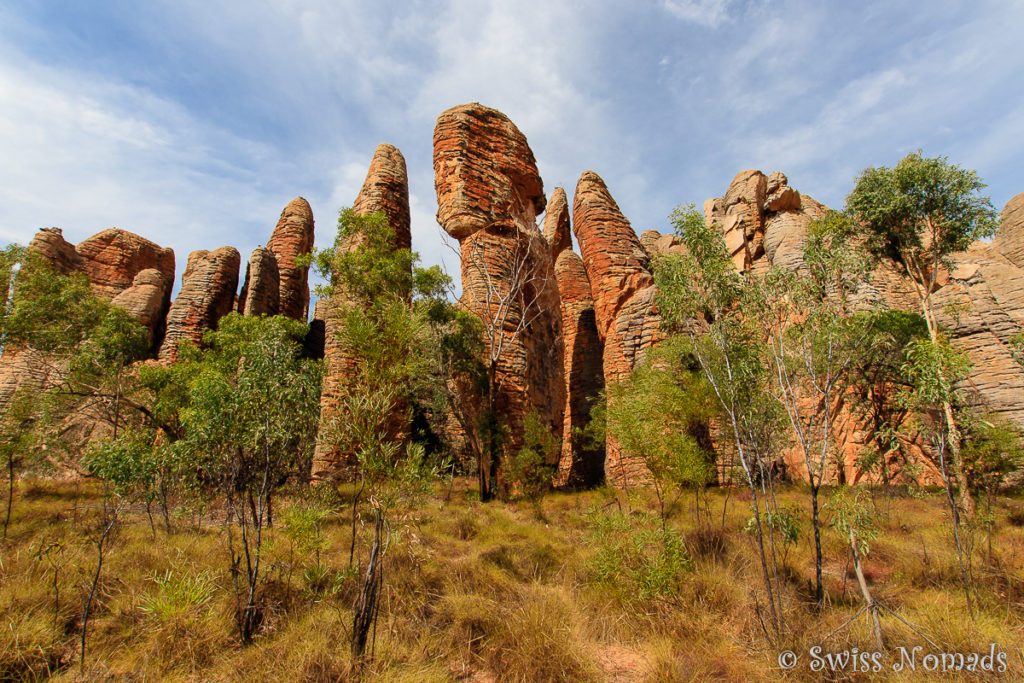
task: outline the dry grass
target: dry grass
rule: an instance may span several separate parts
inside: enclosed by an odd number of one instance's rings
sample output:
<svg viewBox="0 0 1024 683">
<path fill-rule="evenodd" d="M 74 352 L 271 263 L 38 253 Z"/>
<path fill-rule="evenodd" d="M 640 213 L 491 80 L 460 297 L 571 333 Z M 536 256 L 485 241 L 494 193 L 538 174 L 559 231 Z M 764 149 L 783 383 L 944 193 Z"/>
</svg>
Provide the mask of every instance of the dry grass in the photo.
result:
<svg viewBox="0 0 1024 683">
<path fill-rule="evenodd" d="M 864 617 L 843 625 L 862 605 L 842 540 L 827 528 L 824 532 L 826 607 L 819 615 L 809 603 L 814 545 L 806 522 L 785 566 L 785 633 L 777 640 L 766 638 L 754 605 L 764 603 L 751 539 L 742 529 L 750 512 L 740 495 L 732 495 L 722 523 L 723 494 L 710 492 L 713 525 L 698 527 L 687 496 L 674 508 L 669 523 L 684 543 L 687 557 L 670 581 L 656 581 L 644 598 L 626 581 L 645 582 L 644 570 L 657 571 L 657 545 L 649 543 L 622 561 L 620 581 L 597 580 L 599 570 L 608 573 L 608 549 L 636 532 L 658 539 L 653 498 L 604 490 L 548 495 L 539 511 L 529 504 L 473 502 L 468 482 L 459 482 L 449 503 L 439 496 L 391 521 L 395 539 L 387 555 L 379 619 L 370 660 L 357 673 L 349 652 L 356 573 L 347 571 L 351 518 L 343 505 L 327 518 L 321 571 L 276 528 L 269 533 L 262 625 L 253 646 L 240 647 L 233 623 L 233 601 L 225 535 L 211 514 L 199 529 L 180 521 L 168 535 L 157 525 L 155 536 L 143 509 L 130 510 L 111 543 L 90 624 L 85 679 L 149 680 L 440 681 L 568 681 L 841 680 L 851 672 L 828 675 L 808 669 L 810 648 L 820 644 L 828 652 L 874 648 Z M 864 564 L 875 596 L 922 632 L 915 632 L 887 613 L 881 618 L 888 648 L 930 648 L 922 633 L 948 651 L 986 653 L 993 642 L 1009 655 L 1003 681 L 1024 679 L 1024 503 L 1019 499 L 1000 499 L 990 558 L 981 531 L 974 552 L 977 618 L 969 617 L 940 496 L 887 500 L 876 491 L 880 535 Z M 0 550 L 0 680 L 78 679 L 82 596 L 97 559 L 85 533 L 96 523 L 100 499 L 94 487 L 38 482 L 19 486 L 10 536 Z M 621 509 L 617 537 L 595 535 L 595 519 Z M 801 655 L 796 669 L 784 672 L 776 662 L 785 648 Z M 805 506 L 805 491 L 795 487 L 781 493 L 782 502 Z M 873 676 L 908 681 L 928 678 L 885 670 Z M 359 553 L 365 561 L 369 526 L 359 525 Z"/>
</svg>

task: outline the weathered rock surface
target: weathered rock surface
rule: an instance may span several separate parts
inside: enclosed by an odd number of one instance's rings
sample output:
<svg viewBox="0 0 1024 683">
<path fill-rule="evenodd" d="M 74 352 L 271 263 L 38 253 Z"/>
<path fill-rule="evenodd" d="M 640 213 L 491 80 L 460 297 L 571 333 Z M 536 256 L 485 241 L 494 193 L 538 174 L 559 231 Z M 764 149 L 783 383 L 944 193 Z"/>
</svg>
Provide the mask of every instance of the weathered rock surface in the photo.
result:
<svg viewBox="0 0 1024 683">
<path fill-rule="evenodd" d="M 162 333 L 162 328 L 167 312 L 171 283 L 162 272 L 153 267 L 139 272 L 134 278 L 131 286 L 121 292 L 111 300 L 111 304 L 126 311 L 149 329 L 150 341 L 153 342 L 157 334 Z"/>
<path fill-rule="evenodd" d="M 606 383 L 621 381 L 642 361 L 646 353 L 661 336 L 660 319 L 655 307 L 656 288 L 649 267 L 649 259 L 629 222 L 622 214 L 603 181 L 595 172 L 587 171 L 582 174 L 575 191 L 572 219 L 574 233 L 580 246 L 582 258 L 593 295 L 597 332 L 604 345 L 603 354 L 604 379 Z M 641 460 L 622 452 L 613 435 L 609 435 L 606 446 L 605 477 L 614 486 L 628 486 L 648 483 L 651 475 Z"/>
<path fill-rule="evenodd" d="M 341 452 L 332 436 L 337 424 L 345 419 L 342 399 L 348 381 L 356 370 L 358 361 L 345 351 L 339 340 L 339 316 L 346 306 L 359 305 L 345 291 L 336 291 L 330 300 L 318 300 L 307 344 L 315 349 L 317 345 L 314 329 L 318 318 L 323 330 L 320 334 L 319 351 L 326 362 L 326 371 L 322 385 L 319 435 L 314 454 L 312 473 L 315 479 L 343 479 L 351 477 L 357 464 L 354 453 Z M 363 185 L 352 209 L 359 215 L 368 215 L 383 211 L 394 233 L 394 249 L 409 249 L 411 245 L 410 212 L 406 166 L 404 158 L 398 149 L 388 144 L 381 144 L 376 149 Z M 399 400 L 393 407 L 386 431 L 390 439 L 404 440 L 409 433 L 408 404 Z M 356 248 L 357 241 L 338 245 L 339 251 Z"/>
<path fill-rule="evenodd" d="M 505 455 L 516 452 L 522 443 L 523 419 L 532 410 L 554 435 L 562 434 L 564 403 L 563 348 L 560 303 L 549 246 L 536 223 L 536 217 L 546 206 L 542 183 L 533 155 L 522 132 L 502 113 L 475 103 L 450 108 L 438 117 L 434 135 L 434 163 L 439 221 L 448 234 L 460 241 L 464 305 L 486 322 L 488 348 L 501 351 L 495 370 L 495 410 L 511 431 L 504 444 Z"/>
<path fill-rule="evenodd" d="M 67 242 L 58 228 L 39 229 L 29 246 L 39 252 L 63 274 L 78 272 L 85 274 L 95 295 L 109 301 L 120 301 L 120 305 L 134 315 L 149 329 L 151 340 L 158 344 L 163 337 L 164 320 L 170 305 L 171 284 L 174 277 L 175 263 L 173 250 L 161 247 L 150 241 L 132 233 L 117 229 L 104 230 L 76 245 Z M 160 297 L 158 302 L 149 301 L 158 290 Z M 150 272 L 139 281 L 139 275 L 155 270 L 160 279 Z"/>
<path fill-rule="evenodd" d="M 63 274 L 81 271 L 82 260 L 75 250 L 75 246 L 64 239 L 61 228 L 43 228 L 38 231 L 31 241 L 29 246 L 41 254 Z"/>
<path fill-rule="evenodd" d="M 561 316 L 565 351 L 563 364 L 566 386 L 566 400 L 561 453 L 555 483 L 560 486 L 590 486 L 601 482 L 604 472 L 605 448 L 588 448 L 577 432 L 590 423 L 590 411 L 604 385 L 603 356 L 603 345 L 598 334 L 590 285 L 582 259 L 569 248 L 565 248 L 558 254 L 554 269 L 561 301 Z"/>
<path fill-rule="evenodd" d="M 950 331 L 953 345 L 967 352 L 972 365 L 966 393 L 975 404 L 983 404 L 1024 431 L 1024 369 L 1013 358 L 1010 340 L 1024 328 L 1024 269 L 1014 264 L 993 244 L 975 242 L 967 251 L 956 255 L 949 282 L 935 293 L 935 308 L 940 312 L 939 321 Z M 956 304 L 959 315 L 949 315 L 950 304 Z"/>
<path fill-rule="evenodd" d="M 276 258 L 271 250 L 265 247 L 257 247 L 253 251 L 248 263 L 244 283 L 238 298 L 236 311 L 246 316 L 277 315 L 280 309 L 280 277 Z"/>
<path fill-rule="evenodd" d="M 390 144 L 382 143 L 376 149 L 365 180 L 352 208 L 358 215 L 368 215 L 382 210 L 387 217 L 389 224 L 395 232 L 395 249 L 411 249 L 411 232 L 408 181 L 405 159 L 399 150 Z"/>
<path fill-rule="evenodd" d="M 280 283 L 280 314 L 296 319 L 306 321 L 309 303 L 308 267 L 299 266 L 294 262 L 297 256 L 308 254 L 312 249 L 314 241 L 314 218 L 309 204 L 304 198 L 298 197 L 290 202 L 284 209 L 267 245 L 276 258 Z"/>
<path fill-rule="evenodd" d="M 551 247 L 552 262 L 556 262 L 558 255 L 567 249 L 572 250 L 571 233 L 571 225 L 567 197 L 564 188 L 557 187 L 552 193 L 545 210 L 543 233 L 545 239 Z"/>
<path fill-rule="evenodd" d="M 174 252 L 169 248 L 163 248 L 150 241 L 132 233 L 116 229 L 107 229 L 81 242 L 75 248 L 81 260 L 80 270 L 88 276 L 94 292 L 100 297 L 110 300 L 132 285 L 137 274 L 147 269 L 155 269 L 161 272 L 168 282 L 173 282 L 175 267 Z M 167 301 L 169 305 L 170 289 L 167 290 Z"/>
<path fill-rule="evenodd" d="M 192 252 L 189 256 L 187 266 L 182 276 L 182 286 L 167 315 L 166 334 L 159 352 L 159 358 L 163 361 L 173 361 L 177 359 L 179 343 L 187 340 L 200 345 L 205 330 L 216 328 L 219 319 L 232 310 L 239 278 L 240 254 L 234 247 L 222 247 L 212 251 L 201 250 Z"/>
<path fill-rule="evenodd" d="M 992 242 L 992 247 L 1010 262 L 1020 268 L 1024 268 L 1024 191 L 1010 200 L 1003 209 L 999 227 L 997 233 Z"/>
</svg>

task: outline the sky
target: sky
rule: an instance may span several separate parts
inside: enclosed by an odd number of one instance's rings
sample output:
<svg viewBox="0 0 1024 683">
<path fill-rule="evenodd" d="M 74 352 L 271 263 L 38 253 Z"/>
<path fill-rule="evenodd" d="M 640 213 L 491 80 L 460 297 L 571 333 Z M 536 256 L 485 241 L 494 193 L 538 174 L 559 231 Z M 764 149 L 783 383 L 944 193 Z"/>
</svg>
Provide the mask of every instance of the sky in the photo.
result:
<svg viewBox="0 0 1024 683">
<path fill-rule="evenodd" d="M 723 195 L 735 173 L 750 168 L 787 173 L 791 186 L 839 209 L 861 169 L 892 164 L 916 149 L 978 171 L 997 210 L 1024 188 L 1024 1 L 835 2 L 827 0 L 639 0 L 635 2 L 539 0 L 381 0 L 107 1 L 0 0 L 0 240 L 27 243 L 38 228 L 56 226 L 74 243 L 111 226 L 129 230 L 175 250 L 179 280 L 189 251 L 235 245 L 245 262 L 254 247 L 266 243 L 284 206 L 295 196 L 306 196 L 314 211 L 320 248 L 333 242 L 338 210 L 357 196 L 376 145 L 387 141 L 403 151 L 409 172 L 413 246 L 425 264 L 441 263 L 458 279 L 458 259 L 442 240 L 433 181 L 432 136 L 436 116 L 449 107 L 475 101 L 501 110 L 526 134 L 548 193 L 562 185 L 570 196 L 583 170 L 600 173 L 634 230 L 670 230 L 667 216 L 676 205 Z"/>
</svg>

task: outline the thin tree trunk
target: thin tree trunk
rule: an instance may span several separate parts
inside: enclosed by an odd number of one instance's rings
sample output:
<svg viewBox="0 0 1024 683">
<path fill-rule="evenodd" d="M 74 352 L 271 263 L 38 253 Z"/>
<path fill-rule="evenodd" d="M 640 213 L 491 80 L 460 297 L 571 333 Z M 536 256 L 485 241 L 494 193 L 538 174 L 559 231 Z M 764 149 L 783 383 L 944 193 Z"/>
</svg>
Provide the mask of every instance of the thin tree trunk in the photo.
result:
<svg viewBox="0 0 1024 683">
<path fill-rule="evenodd" d="M 861 566 L 858 553 L 855 534 L 852 527 L 849 528 L 849 544 L 853 556 L 854 566 L 859 585 L 866 603 L 872 623 L 876 644 L 877 651 L 881 652 L 884 648 L 884 644 L 879 617 L 878 617 L 876 604 L 868 588 Z"/>
</svg>

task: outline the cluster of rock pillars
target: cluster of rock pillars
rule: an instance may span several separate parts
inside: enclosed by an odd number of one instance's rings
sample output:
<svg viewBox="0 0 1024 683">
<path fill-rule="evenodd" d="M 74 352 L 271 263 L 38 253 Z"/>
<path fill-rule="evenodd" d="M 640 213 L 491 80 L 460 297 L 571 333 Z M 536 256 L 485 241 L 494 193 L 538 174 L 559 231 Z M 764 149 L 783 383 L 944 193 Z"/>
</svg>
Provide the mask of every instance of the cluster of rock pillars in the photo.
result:
<svg viewBox="0 0 1024 683">
<path fill-rule="evenodd" d="M 500 389 L 495 406 L 511 435 L 504 447 L 511 453 L 522 444 L 524 418 L 531 410 L 563 442 L 555 482 L 562 486 L 587 486 L 603 480 L 616 487 L 644 485 L 651 477 L 641 460 L 622 451 L 611 433 L 601 449 L 576 436 L 589 419 L 590 406 L 605 384 L 626 378 L 662 336 L 651 265 L 654 255 L 684 249 L 677 237 L 649 230 L 638 236 L 597 173 L 584 170 L 575 188 L 571 211 L 566 191 L 559 186 L 548 199 L 525 135 L 502 113 L 476 103 L 454 107 L 440 114 L 434 131 L 433 154 L 439 223 L 460 244 L 463 306 L 481 316 L 494 318 L 496 303 L 486 293 L 504 291 L 526 272 L 528 294 L 509 303 L 499 330 L 504 348 L 496 368 Z M 314 247 L 314 217 L 309 203 L 299 196 L 286 206 L 268 242 L 251 253 L 239 290 L 241 254 L 230 246 L 190 253 L 176 298 L 170 300 L 176 265 L 173 251 L 127 231 L 109 228 L 75 246 L 65 241 L 59 228 L 40 229 L 30 244 L 62 271 L 85 273 L 95 294 L 128 311 L 151 331 L 153 362 L 174 362 L 181 340 L 201 343 L 203 332 L 232 310 L 244 315 L 283 315 L 306 321 L 310 299 L 307 268 L 294 260 Z M 1010 339 L 1024 326 L 1024 192 L 1006 204 L 997 236 L 989 243 L 977 242 L 958 256 L 935 294 L 941 311 L 947 303 L 966 304 L 966 313 L 943 321 L 974 364 L 969 381 L 989 407 L 1024 429 L 1024 372 L 1012 357 Z M 808 224 L 828 209 L 788 185 L 786 175 L 749 170 L 737 174 L 722 197 L 704 202 L 705 221 L 720 228 L 737 269 L 758 272 L 774 265 L 799 267 Z M 352 207 L 359 214 L 383 211 L 395 233 L 395 248 L 411 247 L 408 183 L 404 157 L 392 145 L 377 147 L 364 184 Z M 308 354 L 326 359 L 327 370 L 321 402 L 322 425 L 337 418 L 337 398 L 350 363 L 335 340 L 333 317 L 338 301 L 318 300 L 306 344 Z M 849 410 L 835 426 L 835 439 L 844 458 L 833 478 L 849 482 L 858 481 L 857 455 L 871 437 L 865 425 Z M 916 310 L 912 285 L 894 264 L 882 263 L 871 285 L 879 301 L 893 309 Z M 0 403 L 25 381 L 43 381 L 30 354 L 6 348 L 0 362 Z M 316 448 L 313 476 L 329 477 L 343 471 L 349 460 L 322 438 Z M 908 448 L 927 449 L 910 437 Z M 789 472 L 804 472 L 797 461 Z"/>
</svg>

